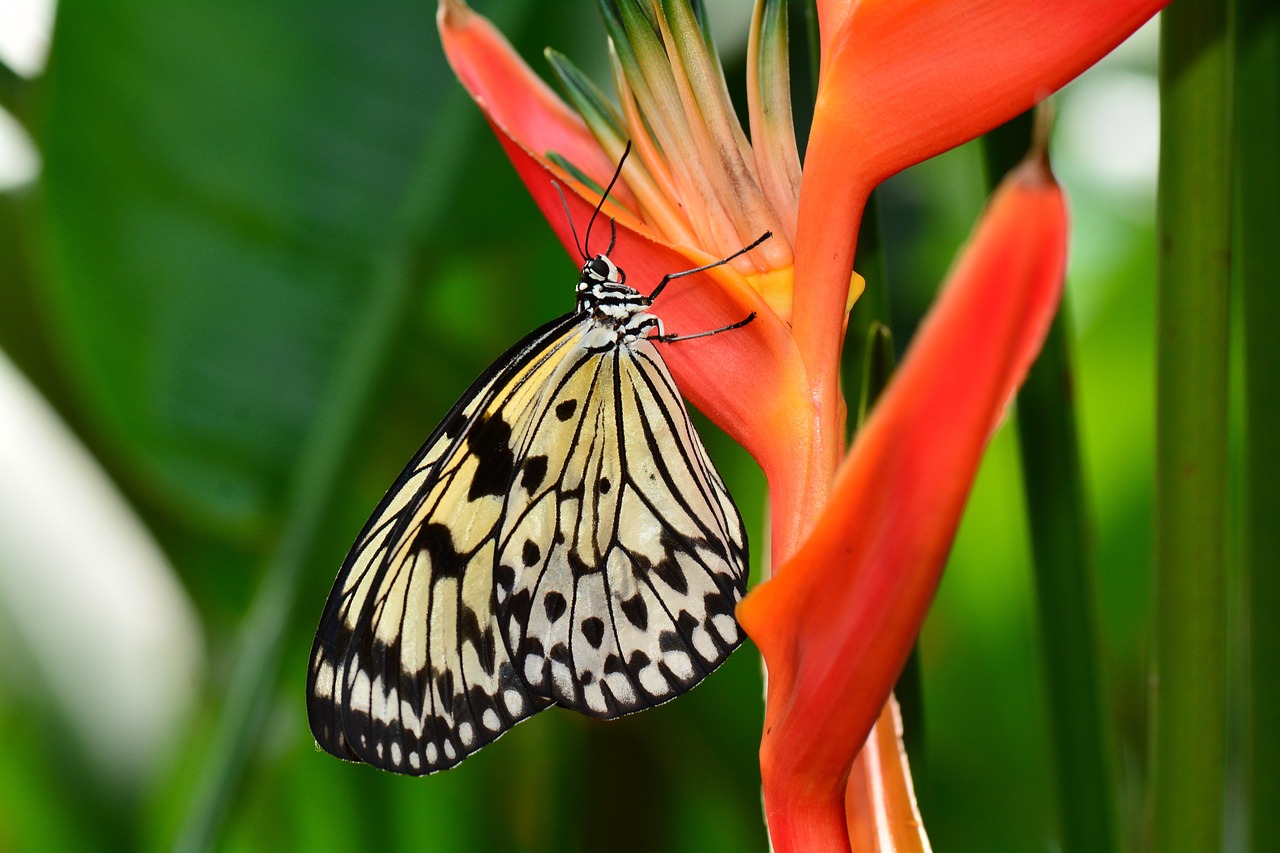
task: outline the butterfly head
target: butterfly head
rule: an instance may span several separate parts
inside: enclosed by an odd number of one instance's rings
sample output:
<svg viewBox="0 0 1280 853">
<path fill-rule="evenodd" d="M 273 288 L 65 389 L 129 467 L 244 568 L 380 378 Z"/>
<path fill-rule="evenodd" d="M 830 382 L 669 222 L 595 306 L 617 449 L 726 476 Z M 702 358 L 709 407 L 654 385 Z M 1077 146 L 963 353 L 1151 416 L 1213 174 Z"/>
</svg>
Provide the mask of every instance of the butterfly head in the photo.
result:
<svg viewBox="0 0 1280 853">
<path fill-rule="evenodd" d="M 598 254 L 586 260 L 582 268 L 578 288 L 579 292 L 586 292 L 599 285 L 624 285 L 626 278 L 625 272 L 618 267 L 605 254 Z"/>
</svg>

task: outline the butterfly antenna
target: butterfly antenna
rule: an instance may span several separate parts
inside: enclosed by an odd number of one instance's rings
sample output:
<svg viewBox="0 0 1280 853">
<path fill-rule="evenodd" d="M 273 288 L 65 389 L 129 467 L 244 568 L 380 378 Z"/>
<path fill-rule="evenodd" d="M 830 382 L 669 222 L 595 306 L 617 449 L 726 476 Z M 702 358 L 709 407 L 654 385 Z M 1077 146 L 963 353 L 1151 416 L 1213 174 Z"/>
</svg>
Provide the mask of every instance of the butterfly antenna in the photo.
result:
<svg viewBox="0 0 1280 853">
<path fill-rule="evenodd" d="M 625 162 L 633 144 L 628 140 L 621 156 L 614 174 L 599 201 L 588 223 L 583 242 L 584 257 L 585 259 L 585 251 L 589 246 L 590 233 L 593 225 L 611 191 L 619 179 Z M 614 235 L 616 239 L 616 226 L 611 218 L 611 225 L 615 228 Z M 613 249 L 613 240 L 611 239 L 609 251 Z"/>
<path fill-rule="evenodd" d="M 583 261 L 587 260 L 587 256 L 579 240 L 567 202 L 567 200 L 558 182 L 553 181 L 551 182 L 561 199 L 571 231 L 575 241 L 575 247 L 579 252 Z"/>
</svg>

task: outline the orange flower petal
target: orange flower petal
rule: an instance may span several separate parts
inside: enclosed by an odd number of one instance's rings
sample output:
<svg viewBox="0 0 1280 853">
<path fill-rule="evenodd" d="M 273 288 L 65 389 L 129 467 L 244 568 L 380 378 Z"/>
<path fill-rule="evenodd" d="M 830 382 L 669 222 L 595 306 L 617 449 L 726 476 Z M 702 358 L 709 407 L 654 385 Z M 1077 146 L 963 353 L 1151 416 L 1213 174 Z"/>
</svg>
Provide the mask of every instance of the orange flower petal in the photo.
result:
<svg viewBox="0 0 1280 853">
<path fill-rule="evenodd" d="M 1066 216 L 1061 193 L 1043 161 L 1028 161 L 1002 183 L 970 244 L 912 344 L 902 364 L 838 472 L 827 505 L 808 540 L 772 580 L 757 587 L 738 608 L 739 620 L 765 656 L 769 677 L 761 764 L 768 821 L 777 851 L 845 850 L 845 779 L 904 662 L 936 588 L 962 510 L 986 444 L 1040 346 L 1060 297 L 1065 262 Z"/>
<path fill-rule="evenodd" d="M 931 850 L 918 810 L 907 754 L 902 739 L 902 721 L 896 699 L 891 695 L 853 766 L 846 789 L 845 804 L 849 843 L 852 853 L 886 853 L 911 853 Z"/>
<path fill-rule="evenodd" d="M 968 140 L 1031 107 L 1102 57 L 1166 4 L 1167 0 L 1080 0 L 1053 3 L 1006 0 L 828 0 L 819 4 L 822 44 L 821 75 L 801 187 L 796 254 L 796 290 L 792 320 L 805 362 L 821 395 L 834 396 L 849 277 L 862 209 L 869 191 L 888 176 Z"/>
<path fill-rule="evenodd" d="M 474 12 L 461 0 L 440 0 L 437 21 L 447 59 L 462 83 L 492 123 L 542 157 L 551 151 L 559 154 L 602 186 L 608 183 L 617 165 L 604 152 L 580 117 L 572 110 L 534 73 L 497 29 L 484 17 Z M 620 199 L 629 204 L 628 192 L 623 187 Z"/>
</svg>

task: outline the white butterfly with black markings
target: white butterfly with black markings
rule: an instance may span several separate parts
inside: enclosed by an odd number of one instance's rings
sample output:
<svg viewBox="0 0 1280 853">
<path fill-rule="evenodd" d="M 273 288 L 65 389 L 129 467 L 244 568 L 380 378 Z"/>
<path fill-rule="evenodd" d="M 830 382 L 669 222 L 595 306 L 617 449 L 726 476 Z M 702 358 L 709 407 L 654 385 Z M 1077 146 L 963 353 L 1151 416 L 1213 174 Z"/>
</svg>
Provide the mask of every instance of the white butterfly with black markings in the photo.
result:
<svg viewBox="0 0 1280 853">
<path fill-rule="evenodd" d="M 451 767 L 535 712 L 556 704 L 598 718 L 612 718 L 663 703 L 695 686 L 742 642 L 733 612 L 745 591 L 748 569 L 747 541 L 741 518 L 694 428 L 656 345 L 713 334 L 750 322 L 688 336 L 668 335 L 649 308 L 668 282 L 730 261 L 768 238 L 767 234 L 742 251 L 709 266 L 665 276 L 648 298 L 625 283 L 625 275 L 605 253 L 583 258 L 575 311 L 543 326 L 512 347 L 472 385 L 419 450 L 383 499 L 348 554 L 324 608 L 311 655 L 307 683 L 309 723 L 317 743 L 334 756 L 419 776 Z"/>
</svg>

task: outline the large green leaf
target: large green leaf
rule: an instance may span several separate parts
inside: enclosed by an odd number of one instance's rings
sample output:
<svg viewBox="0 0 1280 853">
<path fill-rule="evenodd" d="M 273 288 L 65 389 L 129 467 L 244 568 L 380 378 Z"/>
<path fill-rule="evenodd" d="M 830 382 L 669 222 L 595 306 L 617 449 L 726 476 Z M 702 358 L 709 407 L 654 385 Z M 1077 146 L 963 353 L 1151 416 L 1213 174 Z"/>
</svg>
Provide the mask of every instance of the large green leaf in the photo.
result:
<svg viewBox="0 0 1280 853">
<path fill-rule="evenodd" d="M 67 2 L 59 11 L 40 138 L 45 157 L 42 249 L 48 277 L 47 311 L 82 413 L 134 487 L 188 520 L 251 533 L 277 508 L 283 485 L 327 385 L 348 321 L 368 293 L 367 280 L 393 235 L 393 220 L 437 108 L 456 86 L 437 48 L 432 4 L 404 2 L 356 5 L 334 2 L 278 4 L 132 1 L 106 4 Z"/>
</svg>

